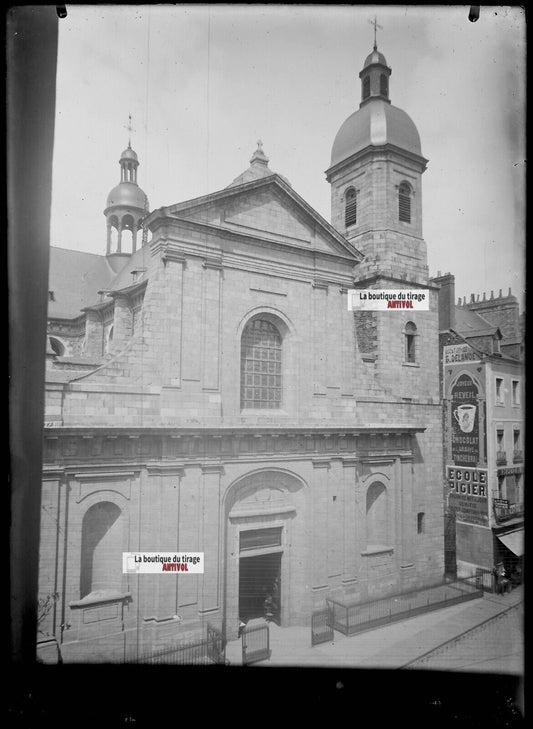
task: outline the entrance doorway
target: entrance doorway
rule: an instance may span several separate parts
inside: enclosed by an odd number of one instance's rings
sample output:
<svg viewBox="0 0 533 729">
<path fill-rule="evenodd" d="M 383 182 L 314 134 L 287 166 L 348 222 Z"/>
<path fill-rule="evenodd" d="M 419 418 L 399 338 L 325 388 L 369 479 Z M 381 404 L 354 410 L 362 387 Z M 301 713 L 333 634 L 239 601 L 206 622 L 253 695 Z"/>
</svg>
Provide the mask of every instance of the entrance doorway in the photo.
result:
<svg viewBox="0 0 533 729">
<path fill-rule="evenodd" d="M 268 612 L 274 622 L 280 625 L 281 584 L 281 552 L 253 556 L 240 557 L 239 564 L 239 617 L 245 623 L 255 618 L 265 617 Z M 265 604 L 270 595 L 271 600 Z"/>
</svg>

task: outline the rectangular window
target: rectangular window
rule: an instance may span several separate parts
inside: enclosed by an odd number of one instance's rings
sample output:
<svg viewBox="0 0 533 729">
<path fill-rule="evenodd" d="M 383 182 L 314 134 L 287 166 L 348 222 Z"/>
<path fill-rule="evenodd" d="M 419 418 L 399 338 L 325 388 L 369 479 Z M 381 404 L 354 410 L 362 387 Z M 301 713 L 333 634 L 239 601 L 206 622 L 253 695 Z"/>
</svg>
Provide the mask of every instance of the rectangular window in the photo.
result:
<svg viewBox="0 0 533 729">
<path fill-rule="evenodd" d="M 497 438 L 497 442 L 498 450 L 503 450 L 504 446 L 504 431 L 502 430 L 497 430 L 496 432 Z"/>
<path fill-rule="evenodd" d="M 515 380 L 512 380 L 512 405 L 516 405 L 520 404 L 520 402 L 519 381 Z"/>
<path fill-rule="evenodd" d="M 513 432 L 513 446 L 515 450 L 520 449 L 520 430 L 516 429 Z"/>
<path fill-rule="evenodd" d="M 424 533 L 425 529 L 425 515 L 422 511 L 417 514 L 417 533 L 419 534 Z"/>
<path fill-rule="evenodd" d="M 269 528 L 250 530 L 240 532 L 240 552 L 249 550 L 279 546 L 281 546 L 281 539 L 282 527 L 275 528 Z"/>
<path fill-rule="evenodd" d="M 495 382 L 496 388 L 496 400 L 497 404 L 503 404 L 504 402 L 503 383 L 503 379 L 501 378 L 496 378 Z"/>
</svg>

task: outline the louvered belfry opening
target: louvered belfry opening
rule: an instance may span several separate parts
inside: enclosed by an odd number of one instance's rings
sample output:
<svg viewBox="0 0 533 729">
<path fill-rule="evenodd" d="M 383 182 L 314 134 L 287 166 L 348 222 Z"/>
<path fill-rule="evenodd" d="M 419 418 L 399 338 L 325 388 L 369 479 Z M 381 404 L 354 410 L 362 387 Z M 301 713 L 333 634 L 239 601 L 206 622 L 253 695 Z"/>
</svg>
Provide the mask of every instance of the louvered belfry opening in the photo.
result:
<svg viewBox="0 0 533 729">
<path fill-rule="evenodd" d="M 269 320 L 258 318 L 248 323 L 242 335 L 241 348 L 241 408 L 270 409 L 281 407 L 282 397 L 282 338 L 277 328 Z"/>
<path fill-rule="evenodd" d="M 411 221 L 411 191 L 409 185 L 406 183 L 402 183 L 399 188 L 399 221 L 410 223 Z"/>
<path fill-rule="evenodd" d="M 351 188 L 346 192 L 345 219 L 345 223 L 346 227 L 357 224 L 357 193 L 355 189 Z"/>
</svg>

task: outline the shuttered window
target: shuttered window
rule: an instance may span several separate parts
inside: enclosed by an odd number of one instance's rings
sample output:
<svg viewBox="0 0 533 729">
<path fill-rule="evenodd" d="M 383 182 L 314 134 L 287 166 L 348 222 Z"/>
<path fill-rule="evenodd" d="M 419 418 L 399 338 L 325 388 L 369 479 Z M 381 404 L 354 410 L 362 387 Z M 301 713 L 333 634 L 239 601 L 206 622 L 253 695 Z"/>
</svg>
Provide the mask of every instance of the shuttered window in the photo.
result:
<svg viewBox="0 0 533 729">
<path fill-rule="evenodd" d="M 399 188 L 399 221 L 410 223 L 411 221 L 411 191 L 409 185 L 406 183 L 402 183 Z"/>
<path fill-rule="evenodd" d="M 282 342 L 280 333 L 274 325 L 269 321 L 261 319 L 255 319 L 248 323 L 243 333 L 241 343 L 241 408 L 254 408 L 267 409 L 280 408 L 282 399 Z"/>
<path fill-rule="evenodd" d="M 380 94 L 384 96 L 388 96 L 388 80 L 386 75 L 381 73 L 380 78 Z"/>
<path fill-rule="evenodd" d="M 370 78 L 371 77 L 367 76 L 363 79 L 363 100 L 369 97 L 370 95 Z"/>
<path fill-rule="evenodd" d="M 357 223 L 357 191 L 351 187 L 346 193 L 345 201 L 345 226 L 348 227 Z"/>
</svg>

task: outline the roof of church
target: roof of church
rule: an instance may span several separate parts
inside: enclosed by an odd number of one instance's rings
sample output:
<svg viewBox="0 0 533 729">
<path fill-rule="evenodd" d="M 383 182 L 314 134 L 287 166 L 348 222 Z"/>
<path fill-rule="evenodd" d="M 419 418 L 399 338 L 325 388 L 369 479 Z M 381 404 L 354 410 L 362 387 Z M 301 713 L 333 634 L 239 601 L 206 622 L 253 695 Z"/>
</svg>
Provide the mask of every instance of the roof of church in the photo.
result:
<svg viewBox="0 0 533 729">
<path fill-rule="evenodd" d="M 269 159 L 265 154 L 262 148 L 262 141 L 257 141 L 258 146 L 250 160 L 250 166 L 230 183 L 227 187 L 233 187 L 257 180 L 277 174 L 290 186 L 290 182 L 283 176 L 269 169 L 268 165 Z"/>
<path fill-rule="evenodd" d="M 378 146 L 390 144 L 422 157 L 420 136 L 414 123 L 406 112 L 380 98 L 370 100 L 347 118 L 341 126 L 336 136 L 332 147 L 331 160 L 331 167 L 370 146 Z"/>
<path fill-rule="evenodd" d="M 110 291 L 118 291 L 122 289 L 130 287 L 134 282 L 133 272 L 138 272 L 135 282 L 138 282 L 143 279 L 148 268 L 150 257 L 149 247 L 146 246 L 139 249 L 127 259 L 123 267 L 118 272 L 107 288 Z"/>
<path fill-rule="evenodd" d="M 49 291 L 53 292 L 53 299 L 48 301 L 48 316 L 52 318 L 61 318 L 70 319 L 80 316 L 82 309 L 95 303 L 98 299 L 97 291 L 109 288 L 115 275 L 105 256 L 80 251 L 51 247 L 50 251 L 49 274 Z"/>
</svg>

